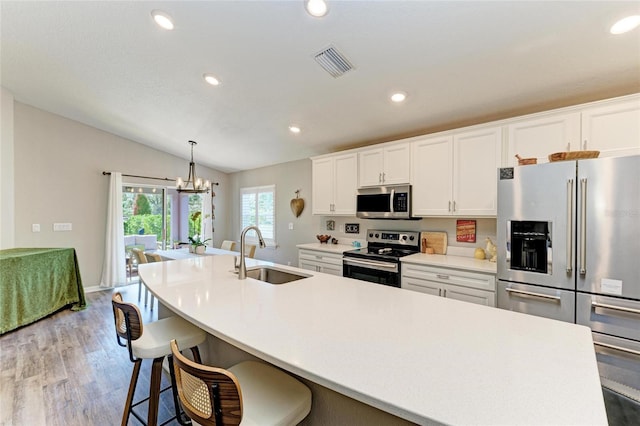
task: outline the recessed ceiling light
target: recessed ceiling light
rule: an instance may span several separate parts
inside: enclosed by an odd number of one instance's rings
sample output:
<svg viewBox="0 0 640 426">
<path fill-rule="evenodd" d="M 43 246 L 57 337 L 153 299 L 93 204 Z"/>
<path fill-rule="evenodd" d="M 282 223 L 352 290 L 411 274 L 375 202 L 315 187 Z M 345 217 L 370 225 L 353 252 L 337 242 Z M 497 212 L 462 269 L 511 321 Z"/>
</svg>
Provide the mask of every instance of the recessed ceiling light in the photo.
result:
<svg viewBox="0 0 640 426">
<path fill-rule="evenodd" d="M 293 125 L 289 126 L 289 128 L 291 132 L 296 134 L 301 132 L 301 131 L 300 127 Z"/>
<path fill-rule="evenodd" d="M 151 13 L 152 16 L 157 25 L 167 30 L 174 30 L 174 25 L 172 19 L 166 12 L 159 10 L 153 10 Z"/>
<path fill-rule="evenodd" d="M 402 92 L 399 92 L 392 94 L 390 98 L 393 102 L 398 103 L 399 103 L 403 102 L 406 98 L 406 93 Z"/>
<path fill-rule="evenodd" d="M 326 15 L 328 11 L 328 6 L 324 0 L 306 0 L 306 9 L 309 14 L 315 17 L 322 17 Z"/>
<path fill-rule="evenodd" d="M 634 29 L 640 25 L 640 15 L 633 15 L 624 18 L 616 22 L 610 29 L 610 33 L 616 35 L 625 33 L 630 31 Z"/>
<path fill-rule="evenodd" d="M 202 75 L 204 76 L 203 77 L 206 82 L 214 86 L 216 86 L 220 84 L 219 80 L 214 76 L 212 74 L 206 73 Z"/>
</svg>

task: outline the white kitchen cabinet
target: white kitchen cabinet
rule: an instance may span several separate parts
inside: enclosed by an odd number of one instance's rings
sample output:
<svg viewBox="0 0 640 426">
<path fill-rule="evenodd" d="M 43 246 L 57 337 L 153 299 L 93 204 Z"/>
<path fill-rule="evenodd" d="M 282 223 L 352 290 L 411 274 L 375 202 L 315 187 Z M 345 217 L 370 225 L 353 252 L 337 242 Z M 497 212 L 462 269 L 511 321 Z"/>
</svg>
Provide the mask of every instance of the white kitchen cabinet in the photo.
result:
<svg viewBox="0 0 640 426">
<path fill-rule="evenodd" d="M 589 108 L 582 111 L 582 150 L 600 150 L 600 157 L 640 154 L 640 96 L 630 98 Z"/>
<path fill-rule="evenodd" d="M 299 251 L 299 258 L 298 267 L 304 269 L 319 272 L 327 273 L 332 275 L 341 276 L 343 275 L 343 270 L 342 255 L 313 250 L 301 249 Z"/>
<path fill-rule="evenodd" d="M 412 215 L 417 216 L 446 216 L 451 214 L 451 206 L 453 182 L 453 156 L 452 147 L 454 138 L 450 135 L 427 138 L 413 142 L 412 151 L 413 172 L 412 183 Z"/>
<path fill-rule="evenodd" d="M 489 306 L 496 307 L 496 281 L 494 275 L 433 266 L 403 263 L 401 282 L 402 288 L 438 296 Z"/>
<path fill-rule="evenodd" d="M 408 143 L 390 145 L 383 147 L 360 151 L 358 154 L 359 185 L 361 187 L 385 185 L 408 184 L 410 180 L 410 144 Z"/>
<path fill-rule="evenodd" d="M 592 106 L 576 107 L 556 113 L 537 115 L 508 124 L 508 147 L 504 164 L 508 166 L 517 166 L 516 153 L 523 158 L 537 158 L 539 163 L 546 163 L 550 154 L 566 151 L 595 150 L 600 151 L 599 157 L 630 155 L 640 154 L 640 96 L 636 95 L 592 104 Z"/>
<path fill-rule="evenodd" d="M 578 111 L 569 113 L 555 114 L 533 119 L 519 121 L 508 125 L 508 145 L 506 166 L 517 166 L 518 162 L 515 157 L 516 153 L 522 158 L 536 158 L 538 163 L 548 163 L 548 155 L 557 152 L 579 150 L 581 146 L 581 115 Z"/>
<path fill-rule="evenodd" d="M 312 159 L 312 213 L 326 215 L 355 215 L 356 206 L 357 176 L 357 157 L 356 153 L 352 153 Z"/>
<path fill-rule="evenodd" d="M 413 172 L 412 183 L 413 187 L 412 212 L 414 216 L 495 216 L 497 212 L 497 172 L 500 162 L 502 135 L 502 127 L 491 127 L 466 132 L 456 133 L 413 141 L 412 152 Z"/>
</svg>

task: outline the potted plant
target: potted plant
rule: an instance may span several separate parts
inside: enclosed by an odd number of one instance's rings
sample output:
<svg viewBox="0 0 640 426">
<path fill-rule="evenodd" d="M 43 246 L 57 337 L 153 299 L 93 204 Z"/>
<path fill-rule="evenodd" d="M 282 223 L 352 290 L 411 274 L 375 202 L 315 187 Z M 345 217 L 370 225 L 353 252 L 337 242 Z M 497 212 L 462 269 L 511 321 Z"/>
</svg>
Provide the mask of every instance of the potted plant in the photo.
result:
<svg viewBox="0 0 640 426">
<path fill-rule="evenodd" d="M 188 238 L 191 245 L 190 248 L 191 248 L 191 252 L 193 252 L 197 254 L 202 254 L 205 252 L 206 248 L 206 243 L 211 240 L 210 238 L 203 241 L 201 239 L 200 235 L 196 235 L 196 236 Z"/>
</svg>

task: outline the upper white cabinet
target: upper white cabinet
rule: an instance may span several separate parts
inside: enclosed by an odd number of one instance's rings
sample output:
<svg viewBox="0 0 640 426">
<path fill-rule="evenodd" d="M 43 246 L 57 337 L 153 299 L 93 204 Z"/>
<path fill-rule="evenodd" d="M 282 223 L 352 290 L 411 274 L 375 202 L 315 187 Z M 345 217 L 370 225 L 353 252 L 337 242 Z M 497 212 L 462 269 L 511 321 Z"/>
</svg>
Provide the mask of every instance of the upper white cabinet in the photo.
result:
<svg viewBox="0 0 640 426">
<path fill-rule="evenodd" d="M 356 206 L 357 176 L 357 157 L 356 153 L 351 153 L 319 158 L 312 160 L 312 213 L 328 215 L 355 215 Z"/>
<path fill-rule="evenodd" d="M 582 113 L 582 150 L 600 150 L 600 157 L 640 154 L 640 96 L 633 99 L 585 109 Z"/>
<path fill-rule="evenodd" d="M 597 103 L 590 107 L 574 107 L 555 113 L 538 114 L 508 123 L 508 147 L 504 164 L 510 166 L 517 165 L 516 154 L 524 158 L 537 158 L 539 163 L 548 162 L 548 156 L 553 153 L 566 151 L 595 150 L 600 151 L 599 157 L 640 154 L 640 96 L 633 96 Z"/>
<path fill-rule="evenodd" d="M 500 162 L 502 135 L 502 127 L 489 127 L 475 130 L 419 140 L 413 142 L 412 151 L 413 188 L 412 211 L 414 216 L 495 216 L 497 212 L 497 172 Z"/>
<path fill-rule="evenodd" d="M 365 150 L 358 152 L 359 182 L 360 187 L 385 185 L 408 184 L 410 180 L 410 143 L 401 143 L 379 148 Z"/>
<path fill-rule="evenodd" d="M 453 137 L 449 135 L 429 138 L 413 142 L 412 151 L 412 168 L 413 172 L 412 183 L 412 215 L 417 216 L 443 216 L 451 214 L 451 206 L 453 182 Z"/>
<path fill-rule="evenodd" d="M 506 164 L 510 166 L 515 166 L 519 163 L 515 157 L 516 154 L 523 158 L 537 158 L 538 163 L 548 162 L 548 155 L 553 153 L 580 149 L 581 141 L 580 133 L 581 117 L 579 112 L 552 115 L 534 119 L 519 121 L 508 125 L 508 156 Z"/>
<path fill-rule="evenodd" d="M 453 169 L 454 174 L 453 183 L 453 197 L 452 214 L 467 216 L 495 216 L 497 212 L 497 171 L 500 164 L 500 160 L 502 141 L 502 127 L 492 127 L 463 133 L 454 134 Z"/>
</svg>

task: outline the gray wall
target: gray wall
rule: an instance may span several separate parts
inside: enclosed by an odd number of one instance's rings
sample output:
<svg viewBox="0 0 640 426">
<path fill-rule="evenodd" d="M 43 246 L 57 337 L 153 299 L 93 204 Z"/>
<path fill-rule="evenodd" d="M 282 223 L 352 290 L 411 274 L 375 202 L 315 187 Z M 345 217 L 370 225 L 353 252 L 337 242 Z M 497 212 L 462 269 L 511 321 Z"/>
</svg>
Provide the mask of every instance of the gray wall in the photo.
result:
<svg viewBox="0 0 640 426">
<path fill-rule="evenodd" d="M 188 172 L 188 161 L 114 135 L 15 101 L 14 110 L 15 224 L 15 247 L 74 247 L 77 252 L 85 288 L 99 285 L 104 252 L 109 177 L 102 175 L 102 171 L 117 171 L 128 174 L 161 177 L 185 176 Z M 216 188 L 216 229 L 226 229 L 227 213 L 228 175 L 202 166 L 198 166 L 198 175 L 221 183 Z M 53 232 L 54 222 L 71 222 L 74 229 L 69 232 Z M 124 183 L 170 184 L 159 181 L 138 180 L 123 177 Z M 214 236 L 214 245 L 219 245 L 224 237 L 217 232 Z M 40 224 L 41 232 L 37 233 L 32 232 L 32 224 Z M 175 143 L 184 143 L 185 155 L 188 155 L 189 145 L 184 140 Z"/>
<path fill-rule="evenodd" d="M 228 240 L 238 241 L 241 232 L 240 211 L 240 188 L 276 184 L 276 236 L 277 248 L 270 247 L 257 250 L 255 257 L 263 260 L 267 260 L 282 264 L 290 264 L 297 267 L 297 244 L 306 243 L 316 241 L 315 236 L 320 229 L 320 218 L 311 215 L 311 160 L 305 159 L 231 174 L 229 188 L 229 227 L 226 233 Z M 290 207 L 290 200 L 296 197 L 295 191 L 300 189 L 300 198 L 304 199 L 305 207 L 301 215 L 296 218 Z M 293 230 L 289 230 L 289 223 L 293 224 Z"/>
</svg>

